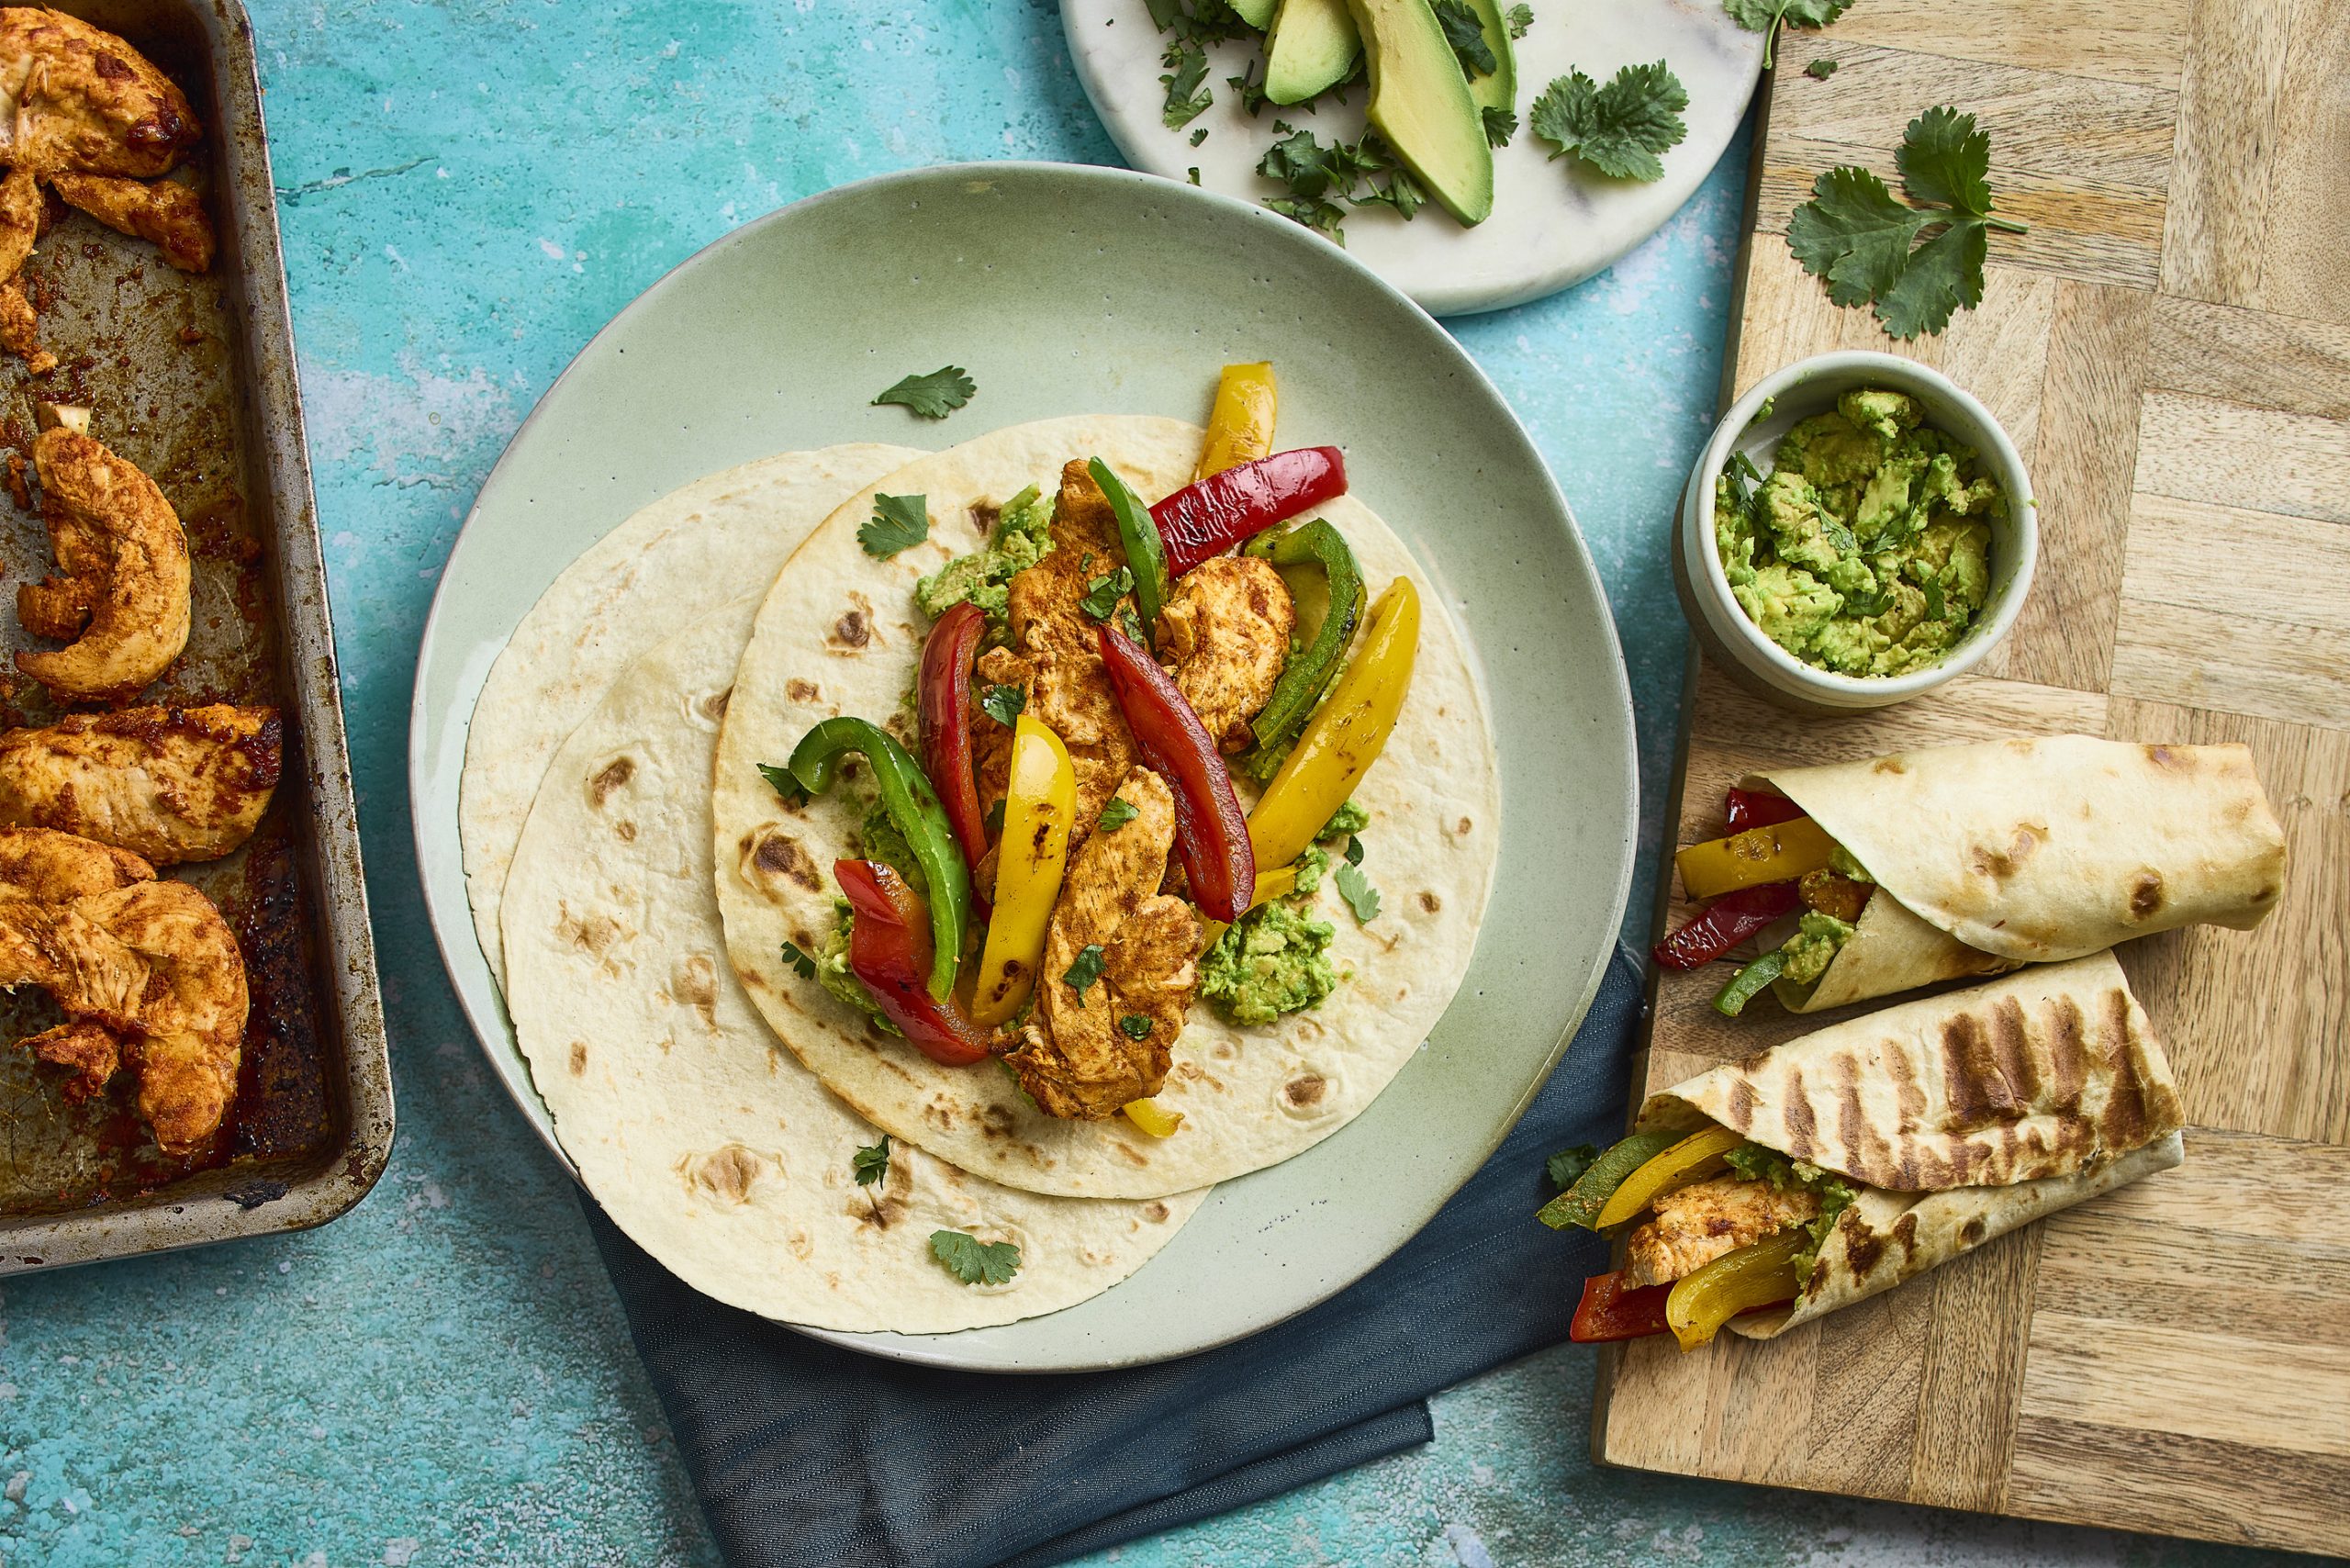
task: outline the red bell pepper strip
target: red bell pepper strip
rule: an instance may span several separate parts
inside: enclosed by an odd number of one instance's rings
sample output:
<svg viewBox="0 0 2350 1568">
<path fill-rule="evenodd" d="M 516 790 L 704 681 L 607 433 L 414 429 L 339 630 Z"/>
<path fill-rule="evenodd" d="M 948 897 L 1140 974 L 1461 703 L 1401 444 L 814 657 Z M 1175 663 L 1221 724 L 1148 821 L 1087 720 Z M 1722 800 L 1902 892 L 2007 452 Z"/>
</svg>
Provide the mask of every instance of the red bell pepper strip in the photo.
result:
<svg viewBox="0 0 2350 1568">
<path fill-rule="evenodd" d="M 1801 901 L 1798 882 L 1782 881 L 1739 890 L 1725 895 L 1653 947 L 1652 956 L 1660 967 L 1691 970 L 1715 960 L 1749 937 L 1799 908 Z"/>
<path fill-rule="evenodd" d="M 948 1067 L 967 1066 L 989 1057 L 986 1034 L 964 1015 L 951 996 L 944 1000 L 932 997 L 925 983 L 933 963 L 929 919 L 922 900 L 891 868 L 881 862 L 844 858 L 834 863 L 835 879 L 856 912 L 849 936 L 848 966 L 891 1023 L 929 1058 Z"/>
<path fill-rule="evenodd" d="M 986 629 L 985 614 L 967 600 L 950 607 L 933 627 L 923 646 L 918 681 L 918 729 L 923 765 L 952 826 L 968 867 L 975 872 L 989 848 L 978 795 L 971 738 L 971 678 L 978 647 Z M 974 892 L 974 903 L 984 921 L 988 911 Z"/>
<path fill-rule="evenodd" d="M 1671 1285 L 1629 1287 L 1620 1271 L 1587 1278 L 1571 1322 L 1569 1339 L 1578 1343 L 1615 1342 L 1667 1332 L 1666 1305 Z"/>
<path fill-rule="evenodd" d="M 1135 736 L 1143 763 L 1169 783 L 1176 809 L 1176 847 L 1194 903 L 1208 918 L 1227 924 L 1237 921 L 1253 901 L 1257 868 L 1247 821 L 1239 805 L 1225 764 L 1192 708 L 1150 655 L 1127 636 L 1105 624 L 1097 629 L 1101 653 L 1114 697 Z"/>
<path fill-rule="evenodd" d="M 1733 787 L 1727 791 L 1726 809 L 1727 824 L 1726 834 L 1735 834 L 1750 828 L 1774 825 L 1808 814 L 1793 801 L 1778 794 Z"/>
<path fill-rule="evenodd" d="M 1344 457 L 1337 446 L 1290 450 L 1214 474 L 1169 495 L 1149 510 L 1164 544 L 1169 577 L 1179 577 L 1203 561 L 1222 554 L 1266 529 L 1347 492 Z"/>
</svg>

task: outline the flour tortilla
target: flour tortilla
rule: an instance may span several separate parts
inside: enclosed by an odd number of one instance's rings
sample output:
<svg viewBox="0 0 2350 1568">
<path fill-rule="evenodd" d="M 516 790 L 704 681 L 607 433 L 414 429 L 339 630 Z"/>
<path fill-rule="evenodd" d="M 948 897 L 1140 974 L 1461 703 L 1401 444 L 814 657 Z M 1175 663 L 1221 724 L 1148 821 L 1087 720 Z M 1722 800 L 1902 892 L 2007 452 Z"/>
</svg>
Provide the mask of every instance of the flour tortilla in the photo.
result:
<svg viewBox="0 0 2350 1568">
<path fill-rule="evenodd" d="M 1185 1117 L 1172 1137 L 1151 1138 L 1122 1116 L 1098 1123 L 1052 1119 L 1033 1107 L 1001 1067 L 940 1068 L 787 968 L 781 944 L 819 946 L 834 924 L 833 859 L 852 853 L 860 801 L 847 790 L 789 809 L 759 777 L 755 764 L 781 762 L 814 722 L 838 712 L 887 721 L 910 689 L 926 627 L 912 598 L 915 580 L 981 541 L 973 508 L 1001 504 L 1030 483 L 1055 494 L 1065 461 L 1101 455 L 1148 500 L 1188 483 L 1203 432 L 1184 421 L 1137 416 L 1064 419 L 1010 428 L 910 465 L 877 488 L 927 497 L 932 538 L 883 562 L 863 553 L 856 534 L 871 512 L 870 492 L 844 504 L 778 578 L 744 659 L 722 737 L 714 804 L 719 893 L 732 960 L 754 1002 L 798 1057 L 871 1121 L 979 1174 L 1041 1193 L 1141 1199 L 1192 1190 L 1288 1159 L 1337 1130 L 1367 1106 L 1424 1041 L 1465 973 L 1490 889 L 1500 823 L 1494 745 L 1469 655 L 1441 597 L 1393 533 L 1362 503 L 1346 497 L 1321 510 L 1354 547 L 1372 595 L 1399 574 L 1414 578 L 1424 605 L 1415 680 L 1397 730 L 1354 798 L 1370 812 L 1363 871 L 1383 895 L 1380 915 L 1360 926 L 1326 879 L 1313 913 L 1337 927 L 1331 958 L 1350 978 L 1320 1006 L 1253 1029 L 1227 1025 L 1204 1001 L 1193 1008 L 1158 1103 Z"/>
<path fill-rule="evenodd" d="M 630 1237 L 690 1285 L 729 1305 L 794 1323 L 837 1329 L 934 1333 L 1010 1322 L 1074 1305 L 1124 1279 L 1169 1240 L 1205 1194 L 1127 1203 L 1045 1197 L 986 1182 L 902 1142 L 893 1148 L 885 1182 L 858 1186 L 852 1157 L 884 1137 L 833 1096 L 770 1036 L 729 972 L 714 900 L 707 792 L 720 718 L 756 602 L 755 597 L 719 610 L 634 663 L 554 756 L 520 837 L 503 904 L 511 1012 L 535 1081 L 588 1187 Z M 966 1286 L 932 1256 L 929 1237 L 945 1228 L 1020 1247 L 1021 1269 L 1002 1286 Z"/>
<path fill-rule="evenodd" d="M 871 443 L 851 443 L 763 458 L 698 480 L 645 506 L 599 540 L 558 576 L 517 628 L 490 671 L 471 719 L 460 794 L 460 827 L 468 896 L 481 948 L 502 990 L 499 904 L 516 843 L 550 759 L 621 669 L 666 635 L 735 597 L 763 589 L 786 559 L 845 494 L 919 454 L 914 449 Z"/>
<path fill-rule="evenodd" d="M 2285 838 L 2244 745 L 2156 745 L 2061 735 L 1952 747 L 1827 767 L 1774 770 L 1747 779 L 1789 796 L 1864 866 L 1881 886 L 1848 940 L 1811 990 L 1782 983 L 1774 991 L 1794 1013 L 1819 1011 L 1955 978 L 2078 958 L 2134 937 L 2199 923 L 2249 930 L 2267 915 L 2284 886 Z"/>
<path fill-rule="evenodd" d="M 1733 1328 L 1763 1338 L 1888 1288 L 2042 1215 L 2182 1161 L 2183 1106 L 2161 1045 L 2109 951 L 2058 965 L 2034 967 L 1965 991 L 1913 1002 L 1795 1039 L 1744 1061 L 1719 1066 L 1647 1102 L 1641 1125 L 1683 1129 L 1715 1122 L 1777 1151 L 1846 1176 L 1863 1189 L 1832 1230 L 1803 1296 L 1783 1312 L 1733 1319 Z"/>
</svg>

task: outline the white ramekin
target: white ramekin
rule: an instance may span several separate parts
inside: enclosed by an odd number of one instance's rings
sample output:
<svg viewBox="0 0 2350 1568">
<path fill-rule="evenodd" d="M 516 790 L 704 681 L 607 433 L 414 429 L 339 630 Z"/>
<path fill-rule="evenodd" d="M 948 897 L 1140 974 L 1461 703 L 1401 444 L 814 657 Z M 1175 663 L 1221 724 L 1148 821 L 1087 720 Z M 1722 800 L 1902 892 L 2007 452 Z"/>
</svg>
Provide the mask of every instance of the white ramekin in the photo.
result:
<svg viewBox="0 0 2350 1568">
<path fill-rule="evenodd" d="M 1977 400 L 1936 370 L 1888 353 L 1853 351 L 1821 354 L 1785 367 L 1754 385 L 1728 412 L 1703 450 L 1687 483 L 1673 539 L 1673 573 L 1685 613 L 1706 653 L 1738 682 L 1779 704 L 1803 712 L 1830 713 L 1886 706 L 1932 689 L 1975 666 L 2010 629 L 2030 590 L 2038 554 L 2036 509 L 2025 466 L 2006 431 Z M 1897 677 L 1852 677 L 1822 670 L 1794 656 L 1765 635 L 1733 599 L 1715 543 L 1715 479 L 1734 452 L 1743 451 L 1765 474 L 1777 442 L 1795 422 L 1832 407 L 1841 394 L 1857 387 L 1885 388 L 1909 394 L 1923 406 L 1925 422 L 1974 448 L 2009 499 L 2006 519 L 1994 521 L 1989 557 L 1992 583 L 1985 605 L 1964 638 L 1934 665 Z M 1767 401 L 1768 418 L 1755 418 Z"/>
</svg>

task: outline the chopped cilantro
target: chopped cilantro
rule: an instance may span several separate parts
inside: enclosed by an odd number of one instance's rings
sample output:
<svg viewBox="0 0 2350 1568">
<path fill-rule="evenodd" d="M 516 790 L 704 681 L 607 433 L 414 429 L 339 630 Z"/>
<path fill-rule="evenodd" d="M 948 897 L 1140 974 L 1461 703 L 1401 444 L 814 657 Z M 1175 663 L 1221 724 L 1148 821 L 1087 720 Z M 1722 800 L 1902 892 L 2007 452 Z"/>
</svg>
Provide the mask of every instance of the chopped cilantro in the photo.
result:
<svg viewBox="0 0 2350 1568">
<path fill-rule="evenodd" d="M 1579 70 L 1555 79 L 1532 106 L 1529 121 L 1533 134 L 1556 147 L 1552 159 L 1572 154 L 1609 177 L 1644 181 L 1659 180 L 1664 172 L 1659 154 L 1684 140 L 1686 127 L 1679 113 L 1688 106 L 1687 91 L 1662 59 L 1651 64 L 1625 66 L 1604 88 Z"/>
<path fill-rule="evenodd" d="M 871 400 L 874 406 L 891 404 L 903 406 L 919 417 L 938 420 L 968 404 L 976 392 L 976 384 L 963 368 L 950 364 L 925 375 L 908 375 Z"/>
<path fill-rule="evenodd" d="M 1460 62 L 1465 75 L 1472 79 L 1491 74 L 1498 68 L 1495 55 L 1484 37 L 1482 23 L 1476 12 L 1463 0 L 1435 0 L 1432 8 L 1448 42 Z"/>
<path fill-rule="evenodd" d="M 876 494 L 873 516 L 858 530 L 858 540 L 867 554 L 884 560 L 929 537 L 929 522 L 925 497 Z"/>
<path fill-rule="evenodd" d="M 1134 578 L 1130 568 L 1121 566 L 1115 572 L 1090 581 L 1087 593 L 1079 600 L 1080 608 L 1094 621 L 1107 620 L 1113 615 L 1122 596 L 1133 589 Z"/>
<path fill-rule="evenodd" d="M 1161 120 L 1169 129 L 1181 129 L 1213 105 L 1213 92 L 1204 85 L 1209 62 L 1203 45 L 1192 39 L 1179 39 L 1167 48 L 1160 62 L 1169 69 L 1158 78 L 1165 89 Z"/>
<path fill-rule="evenodd" d="M 1481 110 L 1483 126 L 1490 146 L 1505 147 L 1519 127 L 1518 118 L 1513 110 L 1494 106 L 1485 106 Z"/>
<path fill-rule="evenodd" d="M 1550 1182 L 1561 1191 L 1572 1189 L 1586 1170 L 1598 1159 L 1600 1151 L 1594 1146 L 1586 1144 L 1572 1147 L 1554 1154 L 1547 1161 L 1546 1170 Z"/>
<path fill-rule="evenodd" d="M 878 1145 L 859 1147 L 853 1155 L 853 1170 L 856 1183 L 861 1186 L 886 1182 L 890 1161 L 890 1137 L 885 1134 Z"/>
<path fill-rule="evenodd" d="M 1273 129 L 1283 134 L 1259 162 L 1258 174 L 1284 185 L 1288 195 L 1266 199 L 1266 207 L 1344 244 L 1343 223 L 1348 207 L 1388 206 L 1408 219 L 1427 199 L 1418 185 L 1371 133 L 1352 143 L 1335 139 L 1326 146 L 1307 131 L 1276 120 Z"/>
<path fill-rule="evenodd" d="M 1017 684 L 989 685 L 981 698 L 980 706 L 989 716 L 1003 726 L 1011 727 L 1024 710 L 1026 696 L 1024 689 Z"/>
<path fill-rule="evenodd" d="M 802 980 L 813 980 L 816 976 L 815 959 L 791 941 L 782 943 L 781 952 L 784 961 Z"/>
<path fill-rule="evenodd" d="M 1344 859 L 1348 866 L 1359 867 L 1362 861 L 1364 850 L 1360 838 L 1357 836 L 1348 836 L 1344 852 Z"/>
<path fill-rule="evenodd" d="M 1823 57 L 1813 60 L 1805 69 L 1805 74 L 1812 79 L 1825 81 L 1836 72 L 1840 63 L 1836 59 Z"/>
<path fill-rule="evenodd" d="M 1505 22 L 1509 35 L 1513 39 L 1524 38 L 1533 23 L 1533 15 L 1529 6 L 1523 3 L 1511 6 L 1505 15 Z"/>
<path fill-rule="evenodd" d="M 1097 823 L 1098 830 L 1104 833 L 1113 833 L 1139 815 L 1137 808 L 1123 798 L 1113 797 L 1103 807 Z"/>
<path fill-rule="evenodd" d="M 1121 1031 L 1132 1039 L 1140 1040 L 1148 1036 L 1153 1028 L 1153 1021 L 1146 1015 L 1130 1014 L 1122 1016 L 1118 1022 Z"/>
<path fill-rule="evenodd" d="M 1021 1262 L 1018 1246 L 1009 1242 L 983 1243 L 967 1233 L 944 1229 L 933 1232 L 930 1240 L 931 1249 L 938 1261 L 966 1285 L 1007 1283 L 1016 1272 Z"/>
<path fill-rule="evenodd" d="M 811 798 L 810 792 L 788 768 L 766 764 L 757 764 L 757 768 L 761 775 L 781 799 L 793 805 L 804 805 Z"/>
<path fill-rule="evenodd" d="M 1352 911 L 1359 923 L 1367 924 L 1379 914 L 1382 902 L 1380 894 L 1357 865 L 1349 863 L 1339 867 L 1336 871 L 1335 879 L 1339 894 Z"/>
<path fill-rule="evenodd" d="M 1075 991 L 1080 1008 L 1085 1007 L 1084 992 L 1100 979 L 1103 969 L 1104 948 L 1101 944 L 1089 944 L 1081 948 L 1062 979 Z"/>
</svg>

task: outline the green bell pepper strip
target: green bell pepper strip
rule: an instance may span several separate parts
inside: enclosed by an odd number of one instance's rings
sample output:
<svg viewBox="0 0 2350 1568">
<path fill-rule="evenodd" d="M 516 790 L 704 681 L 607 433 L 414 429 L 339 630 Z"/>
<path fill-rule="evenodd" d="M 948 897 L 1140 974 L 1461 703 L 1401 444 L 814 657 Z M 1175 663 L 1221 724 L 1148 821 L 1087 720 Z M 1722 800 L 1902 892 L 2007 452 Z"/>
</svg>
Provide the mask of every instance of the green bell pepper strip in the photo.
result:
<svg viewBox="0 0 2350 1568">
<path fill-rule="evenodd" d="M 850 751 L 864 754 L 871 765 L 884 812 L 907 842 L 926 882 L 933 944 L 928 989 L 934 998 L 944 999 L 951 992 L 961 957 L 973 897 L 968 871 L 948 816 L 915 759 L 897 740 L 877 725 L 856 717 L 839 716 L 819 722 L 799 743 L 789 760 L 789 771 L 811 796 L 827 792 L 835 778 L 840 758 Z"/>
<path fill-rule="evenodd" d="M 1592 1230 L 1608 1201 L 1628 1178 L 1649 1160 L 1686 1136 L 1680 1132 L 1656 1130 L 1634 1132 L 1600 1155 L 1568 1191 L 1558 1195 L 1537 1216 L 1554 1230 L 1575 1226 Z"/>
<path fill-rule="evenodd" d="M 1259 747 L 1270 748 L 1291 738 L 1306 721 L 1337 672 L 1363 612 L 1366 598 L 1360 565 L 1339 532 L 1326 521 L 1317 519 L 1280 534 L 1261 533 L 1244 546 L 1244 553 L 1268 560 L 1278 569 L 1320 568 L 1327 586 L 1327 608 L 1310 644 L 1290 658 L 1263 710 L 1251 725 Z"/>
<path fill-rule="evenodd" d="M 1739 970 L 1714 999 L 1712 1006 L 1725 1016 L 1739 1016 L 1746 1004 L 1781 975 L 1788 962 L 1785 949 L 1780 948 L 1765 953 Z"/>
<path fill-rule="evenodd" d="M 1155 633 L 1157 622 L 1169 596 L 1170 578 L 1162 538 L 1148 509 L 1103 460 L 1095 456 L 1088 464 L 1090 473 L 1109 501 L 1127 563 L 1134 576 L 1136 604 L 1145 625 Z"/>
</svg>

